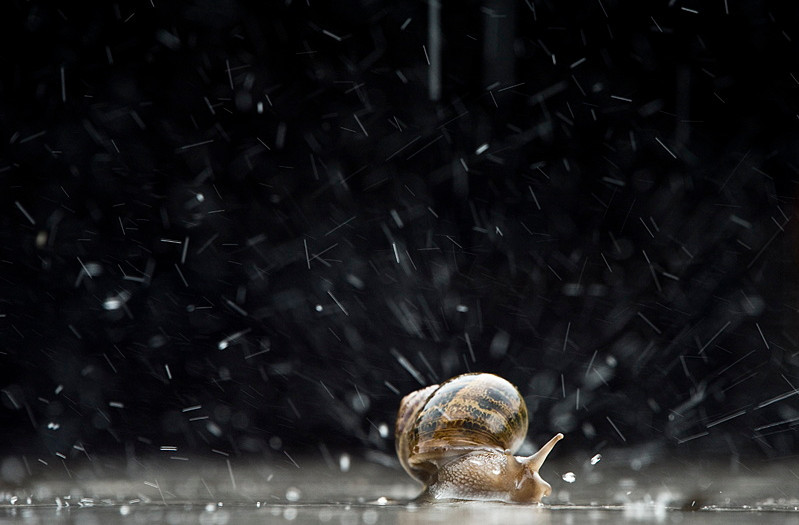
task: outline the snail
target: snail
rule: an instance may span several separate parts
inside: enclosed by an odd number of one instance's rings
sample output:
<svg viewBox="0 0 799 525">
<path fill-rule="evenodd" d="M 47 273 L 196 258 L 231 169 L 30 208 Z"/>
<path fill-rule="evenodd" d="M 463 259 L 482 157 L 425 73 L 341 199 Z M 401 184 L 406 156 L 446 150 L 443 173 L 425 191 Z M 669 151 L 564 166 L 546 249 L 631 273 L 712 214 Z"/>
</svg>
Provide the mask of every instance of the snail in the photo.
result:
<svg viewBox="0 0 799 525">
<path fill-rule="evenodd" d="M 531 457 L 513 456 L 525 439 L 528 426 L 528 412 L 524 400 L 515 386 L 499 376 L 485 373 L 471 373 L 457 376 L 438 385 L 432 385 L 408 394 L 401 401 L 395 428 L 396 452 L 405 471 L 426 486 L 419 499 L 432 501 L 448 499 L 498 501 L 517 503 L 537 503 L 551 493 L 551 486 L 541 478 L 538 471 L 555 445 L 564 436 L 558 433 Z"/>
</svg>

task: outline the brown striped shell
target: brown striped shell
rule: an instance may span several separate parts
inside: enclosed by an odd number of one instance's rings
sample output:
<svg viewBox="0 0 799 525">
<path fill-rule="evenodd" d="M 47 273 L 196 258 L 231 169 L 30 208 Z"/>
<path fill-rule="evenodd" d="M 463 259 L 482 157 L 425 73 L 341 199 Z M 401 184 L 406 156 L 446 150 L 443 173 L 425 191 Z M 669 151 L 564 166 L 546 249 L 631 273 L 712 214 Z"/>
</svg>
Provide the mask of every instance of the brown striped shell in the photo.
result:
<svg viewBox="0 0 799 525">
<path fill-rule="evenodd" d="M 466 452 L 480 449 L 509 450 L 511 454 L 518 449 L 526 436 L 528 425 L 528 413 L 526 405 L 517 388 L 506 380 L 493 374 L 474 373 L 459 375 L 439 385 L 432 385 L 405 396 L 401 403 L 395 430 L 397 454 L 405 470 L 413 477 L 427 484 L 440 464 Z"/>
</svg>

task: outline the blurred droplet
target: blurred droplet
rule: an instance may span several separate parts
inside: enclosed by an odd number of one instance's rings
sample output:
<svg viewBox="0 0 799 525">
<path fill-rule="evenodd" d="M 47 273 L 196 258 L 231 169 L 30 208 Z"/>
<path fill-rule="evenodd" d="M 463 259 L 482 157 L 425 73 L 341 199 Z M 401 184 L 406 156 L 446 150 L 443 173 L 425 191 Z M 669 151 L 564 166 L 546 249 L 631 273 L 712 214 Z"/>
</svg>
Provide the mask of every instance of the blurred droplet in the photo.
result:
<svg viewBox="0 0 799 525">
<path fill-rule="evenodd" d="M 570 483 L 574 483 L 576 480 L 576 475 L 572 472 L 567 472 L 562 475 L 562 478 L 565 482 Z"/>
<path fill-rule="evenodd" d="M 166 337 L 160 334 L 151 337 L 148 342 L 151 349 L 155 349 L 159 348 L 165 345 L 167 341 Z"/>
<path fill-rule="evenodd" d="M 216 423 L 212 422 L 208 422 L 206 425 L 206 430 L 213 435 L 217 437 L 223 436 L 222 435 L 222 431 L 221 429 Z"/>
<path fill-rule="evenodd" d="M 298 501 L 301 497 L 302 493 L 298 488 L 294 487 L 289 487 L 286 491 L 285 497 L 289 501 L 294 502 Z"/>
<path fill-rule="evenodd" d="M 364 289 L 364 282 L 358 277 L 352 274 L 347 274 L 346 278 L 349 284 L 350 284 L 356 288 L 360 289 Z"/>
<path fill-rule="evenodd" d="M 3 482 L 11 484 L 19 484 L 24 480 L 26 471 L 22 461 L 15 457 L 5 457 L 0 464 L 0 478 Z"/>
<path fill-rule="evenodd" d="M 83 264 L 82 269 L 84 270 L 85 274 L 91 277 L 95 277 L 100 276 L 103 272 L 103 267 L 99 263 L 91 262 L 87 262 Z"/>
<path fill-rule="evenodd" d="M 596 465 L 602 458 L 601 454 L 596 454 L 591 458 L 590 463 L 592 465 Z"/>
<path fill-rule="evenodd" d="M 130 297 L 130 293 L 124 290 L 119 293 L 108 297 L 103 303 L 103 308 L 108 311 L 116 310 L 122 307 L 128 301 Z"/>
<path fill-rule="evenodd" d="M 745 296 L 741 303 L 743 309 L 748 315 L 752 316 L 756 316 L 760 315 L 763 311 L 765 307 L 765 303 L 760 296 L 755 296 L 747 297 Z"/>
<path fill-rule="evenodd" d="M 350 470 L 351 462 L 350 456 L 348 454 L 344 453 L 339 458 L 339 466 L 341 471 L 343 472 L 347 472 Z"/>
<path fill-rule="evenodd" d="M 496 333 L 491 342 L 489 349 L 490 355 L 495 358 L 499 358 L 505 355 L 508 349 L 510 340 L 510 335 L 506 332 L 501 330 Z"/>
<path fill-rule="evenodd" d="M 389 435 L 389 426 L 385 423 L 381 423 L 378 427 L 378 431 L 380 435 L 380 437 L 386 439 Z"/>
<path fill-rule="evenodd" d="M 370 398 L 366 395 L 360 392 L 356 392 L 350 395 L 350 404 L 353 409 L 354 410 L 359 413 L 363 413 L 367 411 L 371 404 Z"/>
<path fill-rule="evenodd" d="M 46 244 L 48 239 L 48 235 L 46 231 L 40 231 L 37 235 L 35 241 L 36 247 L 40 249 L 44 247 Z"/>
</svg>

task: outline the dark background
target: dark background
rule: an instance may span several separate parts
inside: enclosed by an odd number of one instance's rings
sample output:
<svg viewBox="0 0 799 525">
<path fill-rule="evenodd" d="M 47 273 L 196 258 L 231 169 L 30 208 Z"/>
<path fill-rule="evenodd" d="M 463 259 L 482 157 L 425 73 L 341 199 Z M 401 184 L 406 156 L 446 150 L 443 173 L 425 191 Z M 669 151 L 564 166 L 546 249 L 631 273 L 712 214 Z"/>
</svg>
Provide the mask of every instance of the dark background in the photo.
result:
<svg viewBox="0 0 799 525">
<path fill-rule="evenodd" d="M 402 394 L 471 369 L 500 373 L 518 385 L 534 413 L 529 436 L 534 443 L 564 431 L 564 451 L 621 452 L 639 464 L 671 452 L 780 459 L 797 453 L 799 350 L 795 214 L 799 72 L 797 65 L 797 7 L 777 1 L 443 1 L 440 28 L 428 27 L 428 4 L 421 1 L 135 1 L 85 6 L 18 0 L 4 4 L 5 43 L 0 51 L 0 443 L 4 457 L 24 456 L 33 469 L 46 468 L 34 458 L 157 453 L 164 444 L 190 454 L 230 453 L 323 454 L 342 448 L 388 462 L 393 454 L 393 417 Z M 431 32 L 441 36 L 440 97 L 431 101 L 429 78 L 437 78 Z"/>
</svg>

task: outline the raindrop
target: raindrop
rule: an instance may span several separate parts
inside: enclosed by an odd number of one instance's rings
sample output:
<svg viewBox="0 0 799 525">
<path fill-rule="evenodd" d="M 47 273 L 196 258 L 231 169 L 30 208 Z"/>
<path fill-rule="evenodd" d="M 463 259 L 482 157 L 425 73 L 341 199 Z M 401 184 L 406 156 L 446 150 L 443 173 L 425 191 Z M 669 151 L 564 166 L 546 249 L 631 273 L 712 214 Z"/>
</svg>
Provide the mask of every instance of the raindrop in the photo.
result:
<svg viewBox="0 0 799 525">
<path fill-rule="evenodd" d="M 128 301 L 130 297 L 130 293 L 124 290 L 117 294 L 109 296 L 103 303 L 103 308 L 108 311 L 118 310 L 120 308 Z"/>
<path fill-rule="evenodd" d="M 365 285 L 363 280 L 356 276 L 352 274 L 348 274 L 345 279 L 349 282 L 348 283 L 355 287 L 359 289 L 364 289 Z"/>
<path fill-rule="evenodd" d="M 565 482 L 570 483 L 574 483 L 576 480 L 576 475 L 572 472 L 568 472 L 564 474 L 563 474 L 562 478 Z"/>
<path fill-rule="evenodd" d="M 294 487 L 289 487 L 286 491 L 285 497 L 289 501 L 294 502 L 298 501 L 301 497 L 301 492 L 298 488 Z"/>
<path fill-rule="evenodd" d="M 348 454 L 344 453 L 339 458 L 339 466 L 341 471 L 343 472 L 347 472 L 350 470 L 351 462 L 350 456 Z"/>
<path fill-rule="evenodd" d="M 83 269 L 86 274 L 91 277 L 95 277 L 101 275 L 103 272 L 103 267 L 98 263 L 90 262 L 86 262 L 88 263 L 83 264 Z"/>
<path fill-rule="evenodd" d="M 46 245 L 48 237 L 48 235 L 46 231 L 41 231 L 37 234 L 35 242 L 37 248 L 42 248 Z"/>
<path fill-rule="evenodd" d="M 601 454 L 596 454 L 591 458 L 590 463 L 592 465 L 596 465 L 602 458 Z"/>
<path fill-rule="evenodd" d="M 464 313 L 469 311 L 469 310 L 468 306 L 464 305 L 457 305 L 456 310 L 459 312 Z"/>
<path fill-rule="evenodd" d="M 220 437 L 222 434 L 222 430 L 216 423 L 212 422 L 208 422 L 206 425 L 206 430 L 210 433 L 216 437 Z"/>
<path fill-rule="evenodd" d="M 366 412 L 369 408 L 371 403 L 370 398 L 365 394 L 357 391 L 350 395 L 350 403 L 353 409 L 357 412 L 361 413 Z"/>
</svg>

